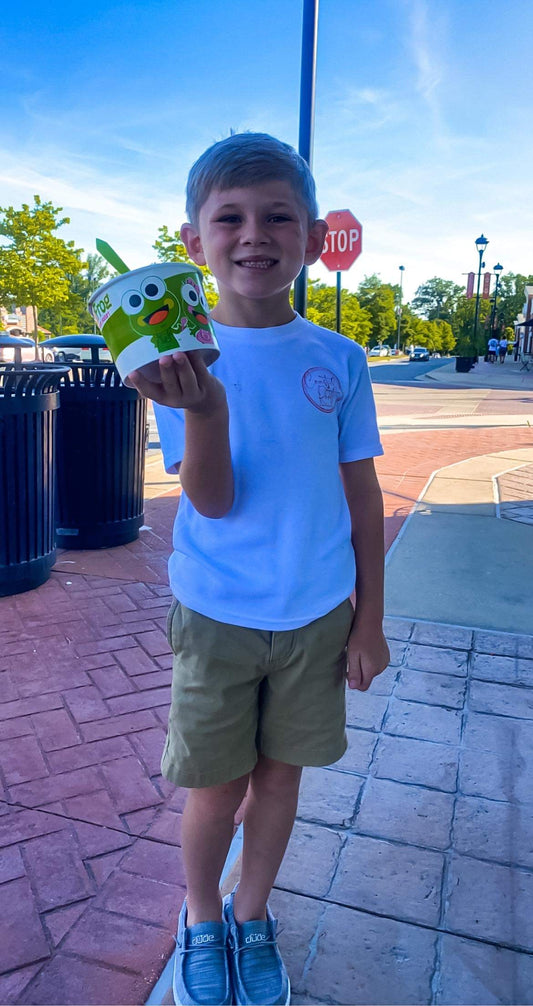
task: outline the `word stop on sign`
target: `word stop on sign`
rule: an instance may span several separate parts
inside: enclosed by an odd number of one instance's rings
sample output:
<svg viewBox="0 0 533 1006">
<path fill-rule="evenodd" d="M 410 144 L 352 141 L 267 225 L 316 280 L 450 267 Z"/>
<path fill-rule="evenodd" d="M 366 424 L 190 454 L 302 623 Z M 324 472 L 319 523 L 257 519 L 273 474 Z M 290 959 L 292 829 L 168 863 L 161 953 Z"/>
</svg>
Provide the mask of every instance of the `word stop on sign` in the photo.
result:
<svg viewBox="0 0 533 1006">
<path fill-rule="evenodd" d="M 343 253 L 347 251 L 351 252 L 356 246 L 360 236 L 360 232 L 358 228 L 350 228 L 348 231 L 344 229 L 336 230 L 329 230 L 325 240 L 324 253 L 330 252 L 334 253 L 337 252 Z"/>
</svg>

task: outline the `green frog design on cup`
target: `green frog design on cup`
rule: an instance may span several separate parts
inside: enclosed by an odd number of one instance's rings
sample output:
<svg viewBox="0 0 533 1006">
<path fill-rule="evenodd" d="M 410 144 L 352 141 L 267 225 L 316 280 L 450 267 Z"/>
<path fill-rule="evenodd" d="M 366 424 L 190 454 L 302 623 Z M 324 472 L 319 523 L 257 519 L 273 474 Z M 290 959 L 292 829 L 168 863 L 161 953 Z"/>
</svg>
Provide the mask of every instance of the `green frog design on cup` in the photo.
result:
<svg viewBox="0 0 533 1006">
<path fill-rule="evenodd" d="M 99 326 L 123 379 L 131 372 L 156 361 L 160 355 L 172 353 L 179 349 L 185 352 L 202 351 L 207 366 L 218 357 L 219 352 L 209 315 L 209 309 L 202 286 L 201 272 L 196 266 L 180 263 L 160 263 L 121 274 L 96 291 L 89 304 L 89 309 Z"/>
</svg>

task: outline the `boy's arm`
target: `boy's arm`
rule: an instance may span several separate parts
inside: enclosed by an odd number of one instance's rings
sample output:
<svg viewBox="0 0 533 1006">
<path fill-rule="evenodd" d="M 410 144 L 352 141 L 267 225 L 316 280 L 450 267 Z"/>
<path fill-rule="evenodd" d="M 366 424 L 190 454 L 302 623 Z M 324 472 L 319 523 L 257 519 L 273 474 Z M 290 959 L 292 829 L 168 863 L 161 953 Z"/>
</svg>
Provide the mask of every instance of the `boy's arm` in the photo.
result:
<svg viewBox="0 0 533 1006">
<path fill-rule="evenodd" d="M 356 608 L 348 643 L 348 683 L 350 688 L 366 691 L 374 678 L 386 668 L 390 659 L 389 649 L 383 633 L 382 623 L 384 612 L 384 556 L 383 501 L 372 458 L 341 464 L 340 469 L 351 518 L 352 540 L 356 561 Z"/>
<path fill-rule="evenodd" d="M 206 518 L 221 518 L 230 510 L 233 503 L 234 487 L 229 438 L 229 414 L 225 390 L 221 382 L 210 373 L 200 357 L 190 357 L 181 352 L 160 358 L 160 382 L 149 381 L 137 370 L 128 377 L 140 393 L 163 405 L 184 410 L 185 422 L 185 448 L 179 471 L 182 486 L 195 509 Z"/>
</svg>

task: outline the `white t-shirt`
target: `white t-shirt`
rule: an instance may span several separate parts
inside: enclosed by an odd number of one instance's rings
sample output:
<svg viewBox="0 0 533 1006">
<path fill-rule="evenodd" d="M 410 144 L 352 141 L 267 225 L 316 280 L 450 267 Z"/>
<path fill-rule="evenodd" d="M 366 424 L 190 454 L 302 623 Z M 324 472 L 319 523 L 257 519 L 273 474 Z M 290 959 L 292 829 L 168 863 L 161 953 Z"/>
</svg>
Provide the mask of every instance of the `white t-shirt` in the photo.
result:
<svg viewBox="0 0 533 1006">
<path fill-rule="evenodd" d="M 230 414 L 230 443 L 236 495 L 230 512 L 220 520 L 200 516 L 183 491 L 173 531 L 173 551 L 169 560 L 169 576 L 173 595 L 187 607 L 221 622 L 274 631 L 296 629 L 324 615 L 348 597 L 354 588 L 355 564 L 349 513 L 340 477 L 339 462 L 351 462 L 382 454 L 365 351 L 357 343 L 298 317 L 286 325 L 262 329 L 231 328 L 214 322 L 221 355 L 210 369 L 225 385 Z M 167 471 L 173 471 L 184 455 L 184 412 L 155 405 L 155 412 Z"/>
<path fill-rule="evenodd" d="M 498 340 L 494 337 L 489 339 L 488 343 L 488 347 L 490 351 L 495 351 L 498 347 Z"/>
</svg>

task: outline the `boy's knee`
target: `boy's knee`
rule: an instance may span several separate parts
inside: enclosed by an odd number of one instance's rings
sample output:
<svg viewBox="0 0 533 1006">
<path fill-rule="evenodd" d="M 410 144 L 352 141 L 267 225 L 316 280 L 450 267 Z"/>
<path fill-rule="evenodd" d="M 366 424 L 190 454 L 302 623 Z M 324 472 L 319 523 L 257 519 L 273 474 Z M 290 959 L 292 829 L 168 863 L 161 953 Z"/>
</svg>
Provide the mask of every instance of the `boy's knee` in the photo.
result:
<svg viewBox="0 0 533 1006">
<path fill-rule="evenodd" d="M 243 800 L 248 786 L 249 777 L 246 775 L 226 784 L 189 790 L 187 800 L 190 809 L 211 818 L 224 818 L 228 816 L 234 816 Z"/>
<path fill-rule="evenodd" d="M 251 782 L 254 789 L 259 789 L 263 792 L 270 792 L 274 794 L 291 793 L 298 790 L 302 771 L 301 767 L 277 761 L 261 755 L 251 775 Z"/>
</svg>

